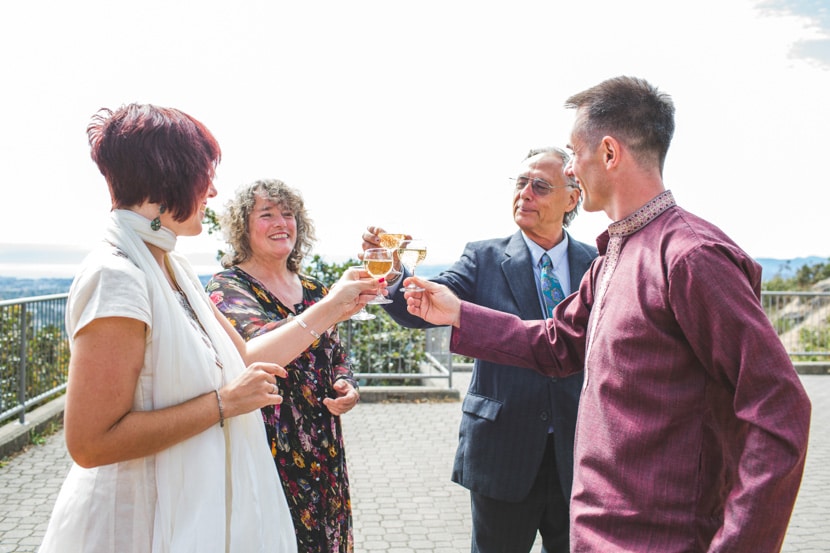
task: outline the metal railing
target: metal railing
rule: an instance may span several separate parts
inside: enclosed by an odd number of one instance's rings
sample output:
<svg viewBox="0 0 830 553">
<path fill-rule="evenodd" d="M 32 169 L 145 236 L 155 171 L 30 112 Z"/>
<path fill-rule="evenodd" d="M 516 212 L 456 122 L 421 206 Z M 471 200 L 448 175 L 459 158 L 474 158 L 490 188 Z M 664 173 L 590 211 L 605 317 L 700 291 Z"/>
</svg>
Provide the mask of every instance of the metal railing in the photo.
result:
<svg viewBox="0 0 830 553">
<path fill-rule="evenodd" d="M 452 387 L 452 356 L 449 351 L 450 328 L 446 327 L 423 329 L 409 329 L 398 326 L 386 313 L 378 309 L 376 318 L 369 321 L 346 321 L 340 325 L 341 339 L 349 353 L 355 376 L 362 385 L 377 385 L 422 383 L 436 379 L 446 380 L 448 387 Z"/>
<path fill-rule="evenodd" d="M 68 372 L 69 350 L 64 321 L 64 316 L 67 294 L 56 294 L 23 299 L 0 301 L 0 423 L 17 415 L 21 424 L 25 423 L 25 414 L 28 409 L 60 394 L 65 390 Z"/>
<path fill-rule="evenodd" d="M 24 423 L 26 411 L 64 392 L 68 373 L 69 349 L 64 323 L 67 293 L 46 296 L 0 301 L 0 423 L 16 416 Z M 446 380 L 448 387 L 452 387 L 452 356 L 449 351 L 450 330 L 446 327 L 424 330 L 403 329 L 378 310 L 380 316 L 368 322 L 348 322 L 341 325 L 341 334 L 352 359 L 356 377 L 364 384 L 377 385 L 422 383 L 436 379 Z M 762 292 L 762 305 L 796 366 L 818 364 L 830 367 L 830 292 Z"/>
<path fill-rule="evenodd" d="M 786 349 L 796 365 L 802 365 L 812 363 L 821 363 L 830 364 L 830 292 L 770 292 L 762 292 L 762 304 L 767 315 Z"/>
<path fill-rule="evenodd" d="M 27 411 L 36 406 L 63 393 L 66 388 L 69 359 L 69 346 L 64 324 L 64 315 L 68 293 L 0 301 L 0 424 L 16 416 L 23 425 Z M 452 387 L 452 364 L 449 352 L 449 328 L 440 328 L 421 330 L 400 328 L 384 312 L 378 311 L 378 317 L 372 321 L 362 322 L 349 321 L 340 325 L 340 332 L 355 369 L 355 375 L 363 385 L 378 385 L 422 383 L 436 379 L 447 381 L 447 387 Z"/>
</svg>

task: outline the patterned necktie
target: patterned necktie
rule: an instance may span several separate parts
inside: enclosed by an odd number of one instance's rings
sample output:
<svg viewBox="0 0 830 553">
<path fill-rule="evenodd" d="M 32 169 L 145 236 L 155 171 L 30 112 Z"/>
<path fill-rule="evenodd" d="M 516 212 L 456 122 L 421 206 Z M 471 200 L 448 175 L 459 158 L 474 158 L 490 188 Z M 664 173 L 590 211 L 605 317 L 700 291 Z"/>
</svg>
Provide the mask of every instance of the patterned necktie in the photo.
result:
<svg viewBox="0 0 830 553">
<path fill-rule="evenodd" d="M 546 252 L 541 259 L 541 274 L 540 279 L 543 296 L 548 318 L 552 317 L 553 309 L 565 296 L 564 292 L 558 279 L 554 274 L 552 263 Z"/>
</svg>

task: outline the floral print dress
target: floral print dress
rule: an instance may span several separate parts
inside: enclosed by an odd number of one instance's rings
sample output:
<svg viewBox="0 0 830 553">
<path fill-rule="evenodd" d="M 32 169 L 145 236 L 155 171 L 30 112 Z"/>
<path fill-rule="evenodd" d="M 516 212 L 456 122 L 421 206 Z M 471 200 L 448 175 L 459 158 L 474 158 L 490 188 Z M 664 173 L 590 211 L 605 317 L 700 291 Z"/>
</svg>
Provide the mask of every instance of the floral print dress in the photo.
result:
<svg viewBox="0 0 830 553">
<path fill-rule="evenodd" d="M 292 515 L 299 552 L 316 553 L 351 553 L 353 549 L 352 521 L 347 469 L 340 419 L 329 412 L 322 399 L 335 396 L 332 383 L 344 378 L 357 390 L 357 385 L 335 327 L 326 332 L 286 368 L 289 377 L 277 380 L 283 400 L 281 405 L 263 407 L 262 412 L 268 440 Z M 206 288 L 211 299 L 246 341 L 280 326 L 324 297 L 329 291 L 320 281 L 300 274 L 304 300 L 288 309 L 256 279 L 237 266 L 213 275 Z"/>
</svg>

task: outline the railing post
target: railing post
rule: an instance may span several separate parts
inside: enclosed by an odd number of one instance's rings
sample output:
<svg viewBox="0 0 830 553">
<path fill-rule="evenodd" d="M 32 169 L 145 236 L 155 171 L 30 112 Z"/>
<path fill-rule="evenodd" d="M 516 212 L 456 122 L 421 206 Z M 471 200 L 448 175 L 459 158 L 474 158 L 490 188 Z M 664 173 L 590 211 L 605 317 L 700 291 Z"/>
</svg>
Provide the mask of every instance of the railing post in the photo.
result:
<svg viewBox="0 0 830 553">
<path fill-rule="evenodd" d="M 24 408 L 26 401 L 26 368 L 27 338 L 26 309 L 27 303 L 21 303 L 20 316 L 20 357 L 18 375 L 18 403 L 21 407 L 19 421 L 21 425 L 25 424 L 25 417 L 26 409 Z"/>
</svg>

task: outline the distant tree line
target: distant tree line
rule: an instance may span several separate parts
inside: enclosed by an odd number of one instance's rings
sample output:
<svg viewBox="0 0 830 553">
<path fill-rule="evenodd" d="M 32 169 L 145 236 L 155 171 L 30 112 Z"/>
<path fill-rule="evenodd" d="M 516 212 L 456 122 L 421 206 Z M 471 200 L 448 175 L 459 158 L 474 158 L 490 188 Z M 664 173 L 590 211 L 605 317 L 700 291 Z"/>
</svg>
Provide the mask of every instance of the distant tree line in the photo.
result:
<svg viewBox="0 0 830 553">
<path fill-rule="evenodd" d="M 830 263 L 821 262 L 813 265 L 804 265 L 798 269 L 793 277 L 787 278 L 783 278 L 777 275 L 763 283 L 762 289 L 768 291 L 810 291 L 814 285 L 822 281 L 830 278 Z"/>
</svg>

